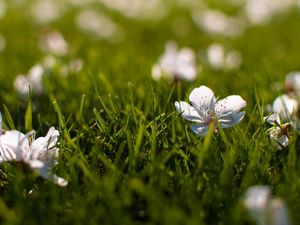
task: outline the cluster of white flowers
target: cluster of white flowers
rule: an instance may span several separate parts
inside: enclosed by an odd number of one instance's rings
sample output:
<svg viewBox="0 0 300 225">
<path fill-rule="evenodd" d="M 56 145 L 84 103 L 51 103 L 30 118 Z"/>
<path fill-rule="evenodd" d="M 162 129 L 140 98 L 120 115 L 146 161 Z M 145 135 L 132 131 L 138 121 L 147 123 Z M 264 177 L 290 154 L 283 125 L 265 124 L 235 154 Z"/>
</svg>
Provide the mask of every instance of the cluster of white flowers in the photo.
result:
<svg viewBox="0 0 300 225">
<path fill-rule="evenodd" d="M 158 80 L 162 77 L 166 78 L 170 80 L 186 80 L 191 81 L 195 79 L 197 74 L 196 65 L 196 58 L 194 53 L 192 49 L 188 48 L 183 48 L 177 51 L 177 46 L 175 42 L 168 42 L 165 47 L 165 51 L 163 55 L 162 55 L 157 63 L 153 65 L 152 70 L 152 77 L 154 80 Z"/>
<path fill-rule="evenodd" d="M 26 165 L 32 170 L 38 173 L 42 177 L 52 181 L 58 185 L 63 187 L 69 183 L 65 179 L 56 175 L 51 172 L 52 168 L 57 164 L 57 158 L 59 155 L 59 149 L 56 145 L 58 140 L 59 131 L 52 127 L 49 130 L 46 136 L 31 140 L 30 135 L 26 135 L 16 130 L 12 130 L 8 131 L 2 129 L 2 117 L 0 113 L 1 128 L 0 129 L 0 163 L 8 162 L 13 161 L 24 163 Z"/>
<path fill-rule="evenodd" d="M 267 122 L 273 126 L 268 130 L 270 137 L 271 142 L 279 149 L 281 149 L 288 146 L 289 142 L 289 134 L 292 129 L 298 130 L 298 120 L 297 113 L 299 109 L 300 77 L 300 72 L 294 71 L 286 75 L 285 84 L 286 94 L 281 95 L 276 98 L 273 103 L 271 109 L 271 115 L 265 117 L 266 122 Z M 284 122 L 282 125 L 281 118 Z"/>
<path fill-rule="evenodd" d="M 290 219 L 288 214 L 288 210 L 284 202 L 281 198 L 276 198 L 272 197 L 271 188 L 266 185 L 255 185 L 257 186 L 252 186 L 248 188 L 244 196 L 243 201 L 244 205 L 250 214 L 255 220 L 258 225 L 290 225 Z"/>
<path fill-rule="evenodd" d="M 278 15 L 283 14 L 287 11 L 293 7 L 299 7 L 300 5 L 298 0 L 232 0 L 228 0 L 229 4 L 233 5 L 236 10 L 235 14 L 228 14 L 216 8 L 212 9 L 206 4 L 202 3 L 201 7 L 191 8 L 191 13 L 193 20 L 198 27 L 203 31 L 209 34 L 214 35 L 226 37 L 233 38 L 240 36 L 248 27 L 260 25 L 265 25 L 272 21 L 273 18 L 278 17 Z"/>
</svg>

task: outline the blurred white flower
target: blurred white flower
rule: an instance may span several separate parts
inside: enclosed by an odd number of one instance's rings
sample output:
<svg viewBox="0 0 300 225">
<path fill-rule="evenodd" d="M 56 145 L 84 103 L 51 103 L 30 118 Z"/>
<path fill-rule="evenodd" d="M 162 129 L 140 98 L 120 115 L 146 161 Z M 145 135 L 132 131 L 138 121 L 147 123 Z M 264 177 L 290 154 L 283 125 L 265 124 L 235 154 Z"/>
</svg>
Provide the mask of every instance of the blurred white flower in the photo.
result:
<svg viewBox="0 0 300 225">
<path fill-rule="evenodd" d="M 211 123 L 217 129 L 218 125 L 223 128 L 227 128 L 233 126 L 237 124 L 243 119 L 245 115 L 244 111 L 240 112 L 242 108 L 246 107 L 246 102 L 238 95 L 232 95 L 225 98 L 217 101 L 211 89 L 205 86 L 200 86 L 199 88 L 195 88 L 191 93 L 189 97 L 189 101 L 191 102 L 192 106 L 187 103 L 183 101 L 177 102 L 176 100 L 175 104 L 176 110 L 180 113 L 183 118 L 192 122 L 196 123 L 196 125 L 191 126 L 193 132 L 200 136 L 205 136 Z"/>
<path fill-rule="evenodd" d="M 77 6 L 82 7 L 90 4 L 96 1 L 94 0 L 68 0 L 68 4 L 69 3 L 73 6 Z"/>
<path fill-rule="evenodd" d="M 29 90 L 38 95 L 40 95 L 44 92 L 43 77 L 45 72 L 43 66 L 39 64 L 34 65 L 29 71 L 27 76 L 23 75 L 19 75 L 15 78 L 14 82 L 14 86 L 15 90 L 19 93 L 20 96 L 25 97 L 29 94 Z"/>
<path fill-rule="evenodd" d="M 48 32 L 44 35 L 43 36 L 40 41 L 40 47 L 43 52 L 53 54 L 57 56 L 64 56 L 68 54 L 69 50 L 69 46 L 68 44 L 62 35 L 62 34 L 56 31 L 51 31 L 49 32 Z"/>
<path fill-rule="evenodd" d="M 17 75 L 14 81 L 14 87 L 16 91 L 17 91 L 20 96 L 27 96 L 29 92 L 30 88 L 30 84 L 26 76 L 19 74 L 21 75 Z"/>
<path fill-rule="evenodd" d="M 247 0 L 244 9 L 246 16 L 251 24 L 256 25 L 262 25 L 266 24 L 271 20 L 274 15 L 283 11 L 287 10 L 287 9 L 295 4 L 295 0 Z"/>
<path fill-rule="evenodd" d="M 290 225 L 287 209 L 283 200 L 279 198 L 272 198 L 271 190 L 269 186 L 265 185 L 256 185 L 248 188 L 245 193 L 243 198 L 243 202 L 249 213 L 256 221 L 257 225 Z"/>
<path fill-rule="evenodd" d="M 293 115 L 298 111 L 298 102 L 294 99 L 290 97 L 287 95 L 281 95 L 276 98 L 273 103 L 273 112 L 274 112 L 280 115 L 281 118 L 290 120 Z"/>
<path fill-rule="evenodd" d="M 89 33 L 94 36 L 101 39 L 105 39 L 115 41 L 120 39 L 122 35 L 119 27 L 110 19 L 104 15 L 99 13 L 95 10 L 88 10 L 80 11 L 78 15 L 76 16 L 76 20 L 75 22 L 78 29 L 84 32 Z"/>
<path fill-rule="evenodd" d="M 64 77 L 66 77 L 70 74 L 76 73 L 80 72 L 83 67 L 83 61 L 81 59 L 77 58 L 76 59 L 72 59 L 68 64 L 62 64 L 60 68 L 60 75 Z"/>
<path fill-rule="evenodd" d="M 273 198 L 270 203 L 268 209 L 267 213 L 268 223 L 270 225 L 288 225 L 292 224 L 290 222 L 288 210 L 283 200 L 279 198 Z"/>
<path fill-rule="evenodd" d="M 135 0 L 99 0 L 106 6 L 113 10 L 117 11 L 123 15 L 127 17 L 129 17 L 139 19 L 155 20 L 159 20 L 165 16 L 167 12 L 167 7 L 165 6 L 165 2 L 160 0 L 149 0 L 145 1 Z"/>
<path fill-rule="evenodd" d="M 300 71 L 295 71 L 288 73 L 285 78 L 285 89 L 288 91 L 286 92 L 293 94 L 291 95 L 295 95 L 295 97 L 300 98 Z"/>
<path fill-rule="evenodd" d="M 269 186 L 265 185 L 258 185 L 256 186 L 252 186 L 248 188 L 244 196 L 243 202 L 245 206 L 249 211 L 249 212 L 255 219 L 258 225 L 265 225 L 264 221 L 265 219 L 265 212 L 269 202 L 271 199 L 271 190 Z"/>
<path fill-rule="evenodd" d="M 51 127 L 45 137 L 40 137 L 34 140 L 30 143 L 28 136 L 18 131 L 14 130 L 10 131 L 6 131 L 1 129 L 0 140 L 0 163 L 10 161 L 16 161 L 24 163 L 29 166 L 30 169 L 37 172 L 40 176 L 44 178 L 52 181 L 60 186 L 65 186 L 69 183 L 63 178 L 51 173 L 52 168 L 57 164 L 57 158 L 59 155 L 59 150 L 56 145 L 58 139 L 59 133 L 54 127 Z"/>
<path fill-rule="evenodd" d="M 233 17 L 228 16 L 221 11 L 215 10 L 203 10 L 205 11 L 194 12 L 193 15 L 193 19 L 194 21 L 201 29 L 210 34 L 221 35 L 228 37 L 234 37 L 238 36 L 242 34 L 244 30 L 244 25 L 241 20 L 239 20 Z"/>
<path fill-rule="evenodd" d="M 5 1 L 4 0 L 0 0 L 0 18 L 1 18 L 6 14 L 7 6 Z"/>
<path fill-rule="evenodd" d="M 207 59 L 210 66 L 214 69 L 218 70 L 222 69 L 227 70 L 233 70 L 239 68 L 242 62 L 242 58 L 241 54 L 237 51 L 226 51 L 224 47 L 220 44 L 218 43 L 214 43 L 209 46 L 207 50 Z"/>
<path fill-rule="evenodd" d="M 41 24 L 46 24 L 52 22 L 57 19 L 61 16 L 64 10 L 63 11 L 62 5 L 59 4 L 59 1 L 47 0 L 39 0 L 33 4 L 31 10 L 31 14 L 33 17 L 35 22 Z"/>
<path fill-rule="evenodd" d="M 180 80 L 184 79 L 190 81 L 194 80 L 197 74 L 196 65 L 195 55 L 192 49 L 188 48 L 183 48 L 177 51 L 177 47 L 176 43 L 172 42 L 168 42 L 165 47 L 165 51 L 157 63 L 153 65 L 152 70 L 152 78 L 155 80 L 159 80 L 162 76 L 170 80 Z"/>
<path fill-rule="evenodd" d="M 289 132 L 291 129 L 291 124 L 289 123 L 282 124 L 279 115 L 276 113 L 274 113 L 269 116 L 265 117 L 266 122 L 274 126 L 268 129 L 268 132 L 270 136 L 270 139 L 274 146 L 275 146 L 280 150 L 288 146 L 289 142 L 289 137 L 288 139 Z"/>
</svg>

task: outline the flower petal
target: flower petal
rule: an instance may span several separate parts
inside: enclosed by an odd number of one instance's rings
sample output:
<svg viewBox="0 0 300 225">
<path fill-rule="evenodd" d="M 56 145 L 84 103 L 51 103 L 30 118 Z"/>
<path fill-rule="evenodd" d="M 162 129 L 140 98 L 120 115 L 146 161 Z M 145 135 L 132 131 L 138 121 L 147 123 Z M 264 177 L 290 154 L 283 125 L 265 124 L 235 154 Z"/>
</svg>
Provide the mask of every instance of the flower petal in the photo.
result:
<svg viewBox="0 0 300 225">
<path fill-rule="evenodd" d="M 284 147 L 287 147 L 289 143 L 289 140 L 287 135 L 283 135 L 279 137 L 278 140 L 277 140 L 280 145 Z"/>
<path fill-rule="evenodd" d="M 215 111 L 217 118 L 226 117 L 231 114 L 234 114 L 239 112 L 242 108 L 246 106 L 246 101 L 242 99 L 239 95 L 232 95 L 220 100 L 216 103 L 215 110 Z"/>
<path fill-rule="evenodd" d="M 270 116 L 264 117 L 264 120 L 268 123 L 272 125 L 274 125 L 276 123 L 277 125 L 281 125 L 281 123 L 279 115 L 276 113 L 271 114 Z"/>
<path fill-rule="evenodd" d="M 193 90 L 190 94 L 189 99 L 191 103 L 196 109 L 199 113 L 210 112 L 212 112 L 215 106 L 216 99 L 215 99 L 213 91 L 209 88 L 203 85 L 198 88 L 193 89 Z"/>
<path fill-rule="evenodd" d="M 183 114 L 180 115 L 185 119 L 190 121 L 195 122 L 201 123 L 202 122 L 198 112 L 196 111 L 194 107 L 191 106 L 187 103 L 183 101 L 177 102 L 176 100 L 175 105 L 175 107 L 178 112 Z"/>
<path fill-rule="evenodd" d="M 59 186 L 62 187 L 66 187 L 68 185 L 68 181 L 65 179 L 54 174 L 52 177 L 53 182 Z"/>
<path fill-rule="evenodd" d="M 30 168 L 34 170 L 38 170 L 44 167 L 45 165 L 42 161 L 38 160 L 34 159 L 36 160 L 26 160 L 26 162 L 29 166 Z"/>
<path fill-rule="evenodd" d="M 227 115 L 229 116 L 222 116 L 218 121 L 221 127 L 223 128 L 227 128 L 233 126 L 237 124 L 244 118 L 245 114 L 245 112 L 243 111 L 238 113 L 232 114 Z"/>
<path fill-rule="evenodd" d="M 209 126 L 208 126 L 195 125 L 191 126 L 192 131 L 198 135 L 202 137 L 203 137 L 207 134 Z"/>
<path fill-rule="evenodd" d="M 63 178 L 51 173 L 50 168 L 46 166 L 44 166 L 34 169 L 40 176 L 55 183 L 56 184 L 62 187 L 64 187 L 68 185 L 68 182 Z"/>
<path fill-rule="evenodd" d="M 56 151 L 52 150 L 56 144 L 58 139 L 59 133 L 54 127 L 51 127 L 48 131 L 46 136 L 44 137 L 40 137 L 33 141 L 30 147 L 30 151 L 26 153 L 26 158 L 29 160 L 39 159 L 45 162 L 52 159 L 53 158 L 57 157 Z"/>
<path fill-rule="evenodd" d="M 290 118 L 290 116 L 298 110 L 298 105 L 297 101 L 290 97 L 286 95 L 281 95 L 274 100 L 273 105 L 273 111 L 279 114 L 282 118 L 287 119 L 285 118 Z"/>
<path fill-rule="evenodd" d="M 19 161 L 23 159 L 23 156 L 25 152 L 29 149 L 29 142 L 27 136 L 20 132 L 15 130 L 11 130 L 13 131 L 7 131 L 3 132 L 0 136 L 0 149 L 1 159 L 4 161 L 10 161 L 14 160 Z"/>
</svg>

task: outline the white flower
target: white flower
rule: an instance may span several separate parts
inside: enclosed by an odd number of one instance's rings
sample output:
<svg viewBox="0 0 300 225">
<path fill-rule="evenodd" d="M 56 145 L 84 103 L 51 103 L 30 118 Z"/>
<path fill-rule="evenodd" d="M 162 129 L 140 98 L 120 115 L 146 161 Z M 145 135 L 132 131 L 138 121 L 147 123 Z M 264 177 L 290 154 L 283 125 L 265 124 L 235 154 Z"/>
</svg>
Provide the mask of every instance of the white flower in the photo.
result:
<svg viewBox="0 0 300 225">
<path fill-rule="evenodd" d="M 1 129 L 0 142 L 0 163 L 8 161 L 15 161 L 22 162 L 29 166 L 33 170 L 35 171 L 42 177 L 52 181 L 60 186 L 65 186 L 69 183 L 63 178 L 51 173 L 52 168 L 57 164 L 57 158 L 59 154 L 59 150 L 56 145 L 58 139 L 59 133 L 54 127 L 51 127 L 45 137 L 40 137 L 30 143 L 28 136 L 20 132 L 15 130 L 11 131 L 5 131 Z"/>
<path fill-rule="evenodd" d="M 27 136 L 20 132 L 16 130 L 9 131 L 5 131 L 1 129 L 0 142 L 0 163 L 6 161 L 21 161 L 23 158 L 24 153 L 25 149 L 29 146 L 29 142 Z"/>
<path fill-rule="evenodd" d="M 50 0 L 40 0 L 33 5 L 31 9 L 31 13 L 33 17 L 35 22 L 41 24 L 47 24 L 57 19 L 63 14 L 62 5 L 59 5 L 59 2 Z"/>
<path fill-rule="evenodd" d="M 127 17 L 139 19 L 156 20 L 158 20 L 165 16 L 167 12 L 167 9 L 165 1 L 157 0 L 149 0 L 145 1 L 135 0 L 100 0 L 105 6 L 109 8 L 118 12 Z"/>
<path fill-rule="evenodd" d="M 1 18 L 6 14 L 7 8 L 6 1 L 4 0 L 0 0 L 0 18 Z"/>
<path fill-rule="evenodd" d="M 287 91 L 294 94 L 299 98 L 300 96 L 300 71 L 294 71 L 289 73 L 288 73 L 285 78 L 285 87 Z"/>
<path fill-rule="evenodd" d="M 57 56 L 64 56 L 68 54 L 69 50 L 69 46 L 62 34 L 56 31 L 52 31 L 47 33 L 43 36 L 40 42 L 40 46 L 41 50 L 45 52 L 45 53 L 49 53 L 53 54 Z"/>
<path fill-rule="evenodd" d="M 288 132 L 289 132 L 291 128 L 291 124 L 289 123 L 282 124 L 279 115 L 276 113 L 274 113 L 267 117 L 265 117 L 266 122 L 274 126 L 268 129 L 268 134 L 269 132 L 271 142 L 280 150 L 285 147 L 287 147 L 289 143 Z"/>
<path fill-rule="evenodd" d="M 258 225 L 264 225 L 264 220 L 265 220 L 264 216 L 266 207 L 267 207 L 269 202 L 271 199 L 271 190 L 269 186 L 265 185 L 259 185 L 255 186 L 252 186 L 249 188 L 247 190 L 244 197 L 243 202 L 245 206 L 249 211 L 249 212 L 256 220 Z"/>
<path fill-rule="evenodd" d="M 31 89 L 33 93 L 40 95 L 44 92 L 43 79 L 44 73 L 45 75 L 44 67 L 39 64 L 35 64 L 29 71 L 27 76 L 23 75 L 19 75 L 15 78 L 14 83 L 14 87 L 17 92 L 23 97 L 25 97 L 29 94 L 29 90 Z"/>
<path fill-rule="evenodd" d="M 56 147 L 57 140 L 60 132 L 53 127 L 51 127 L 45 137 L 40 137 L 34 140 L 29 147 L 29 150 L 25 152 L 23 160 L 26 163 L 30 166 L 30 168 L 37 172 L 40 176 L 45 178 L 51 180 L 60 186 L 65 186 L 69 183 L 66 180 L 51 173 L 51 169 L 58 163 L 56 159 L 59 155 L 59 148 Z"/>
<path fill-rule="evenodd" d="M 244 24 L 239 20 L 233 17 L 228 16 L 221 11 L 215 10 L 208 10 L 210 9 L 202 11 L 193 13 L 193 19 L 195 22 L 201 29 L 210 34 L 214 34 L 221 35 L 228 37 L 235 37 L 241 35 L 244 30 Z"/>
<path fill-rule="evenodd" d="M 101 39 L 105 39 L 113 41 L 116 41 L 120 39 L 122 35 L 121 34 L 120 28 L 109 18 L 103 14 L 98 13 L 98 11 L 90 9 L 91 10 L 84 10 L 80 12 L 79 13 L 76 17 L 76 21 L 75 22 L 78 29 L 84 32 L 89 33 L 94 36 Z"/>
<path fill-rule="evenodd" d="M 176 110 L 180 113 L 183 118 L 195 123 L 197 123 L 190 128 L 198 135 L 201 136 L 205 136 L 211 123 L 217 128 L 217 123 L 223 128 L 227 128 L 235 125 L 241 121 L 244 117 L 245 113 L 244 111 L 240 112 L 242 108 L 246 106 L 246 102 L 238 95 L 232 95 L 225 98 L 217 101 L 212 90 L 205 86 L 200 86 L 199 88 L 195 88 L 191 93 L 189 97 L 192 107 L 187 103 L 182 101 L 178 102 L 176 100 L 175 104 Z"/>
<path fill-rule="evenodd" d="M 179 80 L 184 79 L 190 81 L 194 80 L 197 74 L 196 67 L 195 56 L 193 51 L 189 48 L 183 48 L 177 51 L 177 47 L 176 43 L 172 42 L 168 42 L 165 47 L 165 52 L 160 58 L 159 62 L 153 65 L 152 70 L 152 76 L 154 80 L 158 80 L 162 77 L 168 78 L 170 80 Z"/>
<path fill-rule="evenodd" d="M 285 205 L 284 201 L 279 198 L 272 198 L 272 195 L 270 187 L 266 185 L 256 185 L 248 188 L 243 198 L 243 202 L 245 206 L 251 215 L 256 221 L 258 225 L 288 225 L 290 224 L 286 206 Z"/>
<path fill-rule="evenodd" d="M 226 51 L 224 47 L 220 44 L 218 43 L 214 43 L 209 46 L 207 50 L 207 58 L 208 62 L 212 68 L 217 70 L 221 69 L 228 70 L 236 69 L 240 66 L 242 62 L 242 58 L 241 54 L 237 51 Z"/>
<path fill-rule="evenodd" d="M 281 95 L 274 100 L 273 105 L 273 112 L 274 112 L 280 115 L 281 118 L 286 119 L 290 119 L 298 110 L 298 102 L 294 99 L 290 97 L 287 95 Z"/>
<path fill-rule="evenodd" d="M 295 3 L 294 0 L 271 0 L 273 1 L 267 0 L 247 0 L 246 4 L 244 9 L 246 16 L 251 24 L 255 25 L 266 24 L 271 20 L 273 16 L 286 10 L 290 7 Z"/>
</svg>

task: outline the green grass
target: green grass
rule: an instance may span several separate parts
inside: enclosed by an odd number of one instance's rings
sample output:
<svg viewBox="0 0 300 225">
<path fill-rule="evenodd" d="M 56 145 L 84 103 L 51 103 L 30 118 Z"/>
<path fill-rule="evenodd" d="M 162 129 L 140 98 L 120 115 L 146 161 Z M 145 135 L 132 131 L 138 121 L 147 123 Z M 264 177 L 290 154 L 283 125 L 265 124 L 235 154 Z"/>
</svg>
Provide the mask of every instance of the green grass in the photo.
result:
<svg viewBox="0 0 300 225">
<path fill-rule="evenodd" d="M 25 133 L 33 129 L 37 131 L 38 136 L 45 135 L 50 126 L 55 126 L 60 132 L 59 142 L 60 156 L 55 172 L 69 181 L 67 188 L 61 188 L 23 169 L 15 163 L 4 163 L 0 165 L 0 216 L 2 224 L 121 224 L 125 225 L 140 224 L 256 224 L 242 205 L 241 198 L 249 186 L 259 184 L 270 185 L 274 195 L 285 199 L 293 224 L 300 224 L 300 167 L 299 138 L 296 132 L 292 135 L 289 147 L 279 152 L 271 145 L 266 132 L 267 128 L 263 123 L 264 107 L 275 99 L 279 93 L 271 85 L 277 81 L 282 82 L 286 73 L 300 68 L 299 14 L 296 10 L 266 26 L 249 28 L 242 36 L 235 39 L 212 37 L 200 31 L 192 22 L 187 9 L 173 7 L 168 16 L 157 22 L 129 19 L 105 9 L 127 34 L 121 42 L 94 41 L 74 27 L 73 19 L 77 9 L 69 11 L 47 28 L 35 24 L 29 17 L 24 8 L 11 5 L 5 17 L 1 19 L 0 30 L 7 40 L 6 50 L 0 54 L 0 107 L 3 117 L 5 129 L 17 129 Z M 151 65 L 157 61 L 167 40 L 175 40 L 180 47 L 189 46 L 199 54 L 211 43 L 217 41 L 240 51 L 244 57 L 242 67 L 236 71 L 226 72 L 212 70 L 201 62 L 202 70 L 195 81 L 190 83 L 184 81 L 176 85 L 166 81 L 154 82 L 151 77 Z M 206 84 L 221 98 L 231 94 L 239 94 L 247 101 L 246 116 L 239 125 L 222 131 L 217 135 L 210 133 L 204 138 L 197 137 L 189 128 L 189 124 L 175 112 L 174 101 L 187 100 L 191 89 Z M 13 88 L 13 80 L 17 74 L 27 72 L 30 67 L 42 60 L 43 54 L 37 47 L 38 36 L 49 27 L 61 31 L 71 47 L 71 54 L 61 60 L 66 61 L 74 57 L 80 57 L 84 63 L 82 71 L 62 79 L 56 70 L 45 78 L 46 93 L 42 97 L 33 96 L 22 101 Z M 170 23 L 178 16 L 186 18 L 190 27 L 189 33 L 183 36 L 177 36 L 170 27 Z"/>
</svg>

